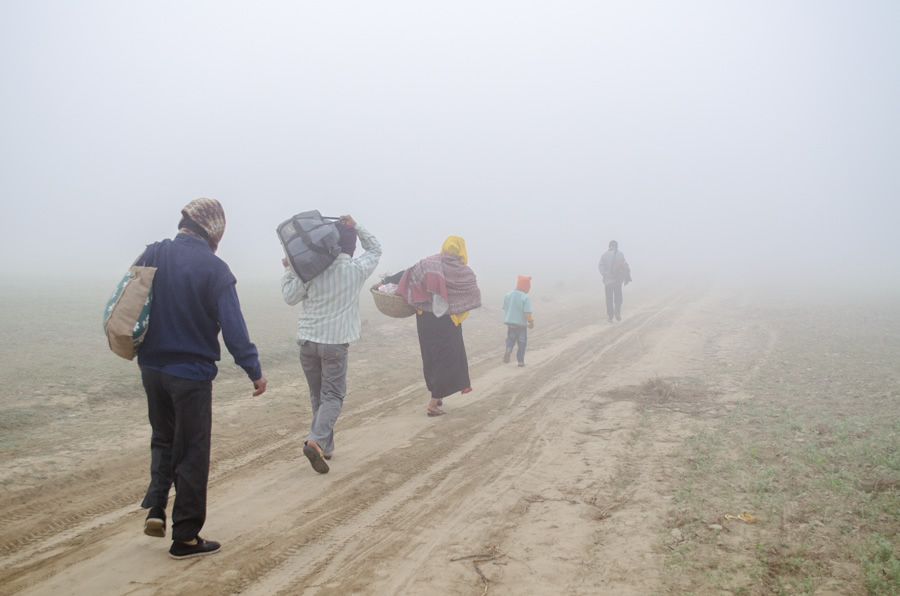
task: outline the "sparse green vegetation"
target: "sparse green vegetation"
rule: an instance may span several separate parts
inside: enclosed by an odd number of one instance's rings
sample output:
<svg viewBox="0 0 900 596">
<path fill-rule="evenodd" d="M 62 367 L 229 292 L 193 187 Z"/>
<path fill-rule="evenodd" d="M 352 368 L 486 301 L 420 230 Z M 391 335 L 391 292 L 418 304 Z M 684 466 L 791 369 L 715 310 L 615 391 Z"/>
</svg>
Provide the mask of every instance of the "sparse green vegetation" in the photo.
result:
<svg viewBox="0 0 900 596">
<path fill-rule="evenodd" d="M 900 562 L 896 555 L 900 532 L 900 406 L 884 389 L 897 381 L 898 371 L 888 371 L 900 352 L 900 338 L 846 342 L 846 335 L 876 333 L 871 329 L 843 328 L 844 338 L 832 334 L 812 316 L 782 321 L 781 357 L 748 378 L 748 399 L 713 426 L 684 442 L 679 464 L 681 475 L 667 529 L 678 527 L 690 538 L 668 555 L 669 562 L 690 578 L 719 560 L 746 559 L 747 568 L 731 564 L 726 573 L 708 574 L 709 586 L 742 594 L 812 594 L 823 585 L 840 585 L 843 593 L 900 594 Z M 752 516 L 752 522 L 738 517 L 745 512 Z M 722 526 L 723 531 L 710 531 L 712 525 Z M 841 358 L 826 358 L 825 354 L 840 354 Z"/>
<path fill-rule="evenodd" d="M 865 547 L 861 558 L 864 566 L 864 582 L 867 593 L 874 596 L 885 596 L 897 594 L 897 588 L 900 584 L 900 561 L 897 557 L 895 545 L 883 536 L 875 535 Z"/>
</svg>

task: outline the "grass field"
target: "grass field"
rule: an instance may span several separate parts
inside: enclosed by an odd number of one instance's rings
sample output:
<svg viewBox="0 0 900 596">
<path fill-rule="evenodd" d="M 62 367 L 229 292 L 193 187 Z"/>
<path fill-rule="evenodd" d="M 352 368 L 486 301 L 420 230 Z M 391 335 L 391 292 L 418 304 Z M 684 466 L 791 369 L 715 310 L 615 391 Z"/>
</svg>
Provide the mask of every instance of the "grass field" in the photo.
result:
<svg viewBox="0 0 900 596">
<path fill-rule="evenodd" d="M 774 323 L 779 332 L 774 356 L 752 374 L 745 390 L 751 393 L 741 406 L 684 443 L 678 463 L 681 480 L 669 522 L 671 531 L 666 541 L 669 565 L 690 582 L 673 584 L 688 591 L 698 590 L 698 581 L 732 594 L 900 594 L 900 431 L 900 320 L 895 305 L 780 305 L 757 309 L 756 315 Z"/>
</svg>

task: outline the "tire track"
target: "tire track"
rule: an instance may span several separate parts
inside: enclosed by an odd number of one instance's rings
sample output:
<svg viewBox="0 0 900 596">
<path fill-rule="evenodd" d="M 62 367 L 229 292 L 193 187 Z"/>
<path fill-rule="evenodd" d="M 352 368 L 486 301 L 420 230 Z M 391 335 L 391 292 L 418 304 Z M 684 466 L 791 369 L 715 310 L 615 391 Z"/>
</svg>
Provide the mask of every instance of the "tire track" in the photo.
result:
<svg viewBox="0 0 900 596">
<path fill-rule="evenodd" d="M 341 514 L 321 528 L 312 541 L 316 544 L 337 545 L 322 552 L 308 552 L 306 541 L 274 557 L 264 575 L 259 567 L 238 586 L 227 586 L 236 592 L 249 594 L 294 593 L 317 578 L 337 557 L 358 559 L 374 548 L 368 539 L 362 552 L 350 554 L 355 550 L 353 536 L 336 536 L 332 529 L 370 527 L 387 517 L 390 527 L 400 527 L 399 536 L 405 536 L 433 513 L 430 507 L 420 505 L 431 492 L 450 486 L 452 496 L 470 495 L 505 469 L 522 466 L 515 455 L 521 447 L 522 437 L 531 437 L 526 446 L 530 454 L 539 451 L 543 440 L 541 434 L 531 432 L 535 420 L 550 419 L 551 409 L 558 409 L 559 402 L 546 397 L 557 394 L 568 386 L 576 386 L 608 352 L 640 336 L 641 331 L 665 315 L 673 307 L 669 306 L 635 317 L 630 327 L 588 359 L 577 360 L 566 356 L 585 352 L 585 345 L 592 344 L 604 326 L 596 325 L 587 329 L 580 340 L 564 352 L 545 360 L 537 370 L 556 369 L 559 360 L 574 362 L 563 375 L 532 375 L 514 382 L 511 408 L 490 399 L 496 391 L 490 390 L 474 405 L 469 405 L 443 427 L 455 448 L 447 449 L 446 442 L 430 447 L 419 444 L 405 451 L 401 465 L 394 464 L 392 456 L 384 456 L 369 466 L 375 470 L 390 469 L 406 480 L 400 488 L 370 494 L 366 507 Z M 383 541 L 374 541 L 378 549 L 396 553 L 402 544 L 383 545 Z M 335 572 L 342 577 L 351 570 L 345 568 Z M 475 440 L 463 441 L 458 439 L 471 434 Z M 569 403 L 568 411 L 581 407 L 575 403 Z M 565 418 L 557 411 L 554 417 L 558 422 Z M 496 458 L 496 453 L 512 454 L 501 458 Z M 473 468 L 481 473 L 472 474 Z"/>
<path fill-rule="evenodd" d="M 532 418 L 549 418 L 550 398 L 576 385 L 601 361 L 618 352 L 637 350 L 645 331 L 689 299 L 689 293 L 682 292 L 659 301 L 663 306 L 637 311 L 622 324 L 608 327 L 583 316 L 570 318 L 541 332 L 540 339 L 547 347 L 530 351 L 531 375 L 521 375 L 499 391 L 490 382 L 509 371 L 497 370 L 498 350 L 477 345 L 470 366 L 474 377 L 487 386 L 473 403 L 454 411 L 453 419 L 442 419 L 441 433 L 460 444 L 453 448 L 427 437 L 432 426 L 424 426 L 403 450 L 402 462 L 394 453 L 381 452 L 365 462 L 365 469 L 329 482 L 328 491 L 353 497 L 346 503 L 310 514 L 302 505 L 286 507 L 279 518 L 297 516 L 273 545 L 270 537 L 248 536 L 239 549 L 216 556 L 224 568 L 241 568 L 240 578 L 211 578 L 209 593 L 256 591 L 256 585 L 283 584 L 288 591 L 326 571 L 334 561 L 365 556 L 353 543 L 356 534 L 347 528 L 370 527 L 408 515 L 410 520 L 427 518 L 428 511 L 415 509 L 416 500 L 442 486 L 454 495 L 462 495 L 480 483 L 488 483 L 504 466 L 521 468 L 528 459 L 513 452 L 500 458 L 479 453 L 477 446 L 461 439 L 475 435 L 484 444 L 495 445 L 493 453 L 502 453 L 533 431 Z M 106 482 L 80 485 L 105 496 L 100 503 L 68 513 L 34 531 L 0 544 L 0 554 L 16 556 L 0 560 L 7 569 L 10 562 L 30 561 L 15 577 L 39 572 L 44 561 L 66 541 L 98 530 L 95 520 L 104 516 L 104 526 L 116 530 L 118 522 L 135 522 L 140 514 L 135 509 L 144 488 L 123 491 L 118 475 Z M 222 491 L 253 476 L 260 469 L 274 462 L 294 459 L 303 426 L 294 423 L 285 437 L 274 437 L 270 434 L 233 441 L 217 449 L 209 486 Z M 417 400 L 415 393 L 424 392 L 424 383 L 411 384 L 383 399 L 367 399 L 341 417 L 341 430 L 351 430 L 371 421 L 373 414 L 390 418 Z M 66 502 L 65 498 L 27 504 L 4 519 L 4 527 L 39 516 Z M 179 573 L 158 584 L 160 594 L 179 584 Z M 528 453 L 539 453 L 542 442 L 539 432 L 527 442 Z M 312 554 L 313 547 L 337 538 L 336 544 Z M 245 553 L 259 551 L 266 555 L 248 558 Z M 383 478 L 382 470 L 391 470 L 392 481 Z M 482 473 L 471 474 L 473 462 Z M 498 395 L 506 397 L 502 402 L 489 399 Z M 280 578 L 281 569 L 287 570 L 287 579 Z M 284 427 L 282 420 L 269 425 Z M 145 457 L 141 455 L 140 467 L 145 467 Z M 410 529 L 409 521 L 399 527 Z M 606 343 L 596 346 L 599 337 Z M 534 360 L 539 352 L 543 361 Z"/>
</svg>

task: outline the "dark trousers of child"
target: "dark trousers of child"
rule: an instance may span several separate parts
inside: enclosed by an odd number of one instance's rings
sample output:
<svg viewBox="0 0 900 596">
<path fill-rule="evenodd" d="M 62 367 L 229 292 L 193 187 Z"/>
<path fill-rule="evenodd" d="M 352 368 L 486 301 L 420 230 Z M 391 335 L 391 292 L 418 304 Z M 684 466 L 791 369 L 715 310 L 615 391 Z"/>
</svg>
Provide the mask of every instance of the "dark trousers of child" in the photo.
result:
<svg viewBox="0 0 900 596">
<path fill-rule="evenodd" d="M 527 328 L 508 325 L 508 333 L 506 341 L 506 349 L 510 352 L 517 344 L 518 346 L 516 357 L 518 362 L 523 364 L 527 341 Z"/>
</svg>

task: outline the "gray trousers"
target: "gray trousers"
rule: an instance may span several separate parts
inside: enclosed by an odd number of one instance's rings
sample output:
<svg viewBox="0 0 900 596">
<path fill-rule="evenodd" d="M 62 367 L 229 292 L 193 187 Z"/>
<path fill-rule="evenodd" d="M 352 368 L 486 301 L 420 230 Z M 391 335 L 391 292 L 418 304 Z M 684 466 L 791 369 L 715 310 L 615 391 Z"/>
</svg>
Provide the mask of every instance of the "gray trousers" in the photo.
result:
<svg viewBox="0 0 900 596">
<path fill-rule="evenodd" d="M 303 341 L 300 346 L 300 361 L 308 383 L 313 416 L 307 441 L 314 441 L 322 449 L 323 453 L 329 454 L 334 451 L 334 427 L 341 412 L 346 391 L 346 379 L 349 344 L 321 344 L 310 341 Z"/>
</svg>

